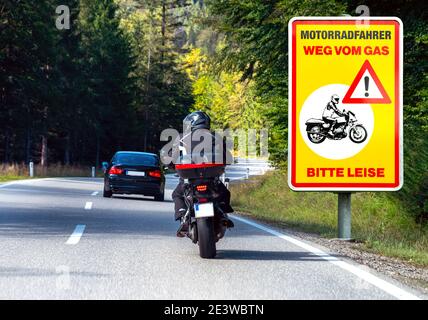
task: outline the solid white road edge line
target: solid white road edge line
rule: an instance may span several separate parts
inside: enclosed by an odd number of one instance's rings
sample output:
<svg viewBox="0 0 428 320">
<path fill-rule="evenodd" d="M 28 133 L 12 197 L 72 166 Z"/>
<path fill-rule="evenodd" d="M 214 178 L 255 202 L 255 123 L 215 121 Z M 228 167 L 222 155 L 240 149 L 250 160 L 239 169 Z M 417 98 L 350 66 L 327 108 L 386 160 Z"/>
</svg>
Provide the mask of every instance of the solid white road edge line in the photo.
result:
<svg viewBox="0 0 428 320">
<path fill-rule="evenodd" d="M 98 193 L 98 191 L 96 191 L 91 194 L 92 196 L 96 196 Z"/>
<path fill-rule="evenodd" d="M 9 182 L 1 184 L 0 183 L 0 188 L 3 188 L 14 184 L 16 182 Z"/>
<path fill-rule="evenodd" d="M 86 225 L 76 225 L 76 226 L 73 232 L 66 242 L 66 244 L 70 245 L 74 245 L 78 243 L 80 240 L 82 236 L 85 229 Z"/>
<path fill-rule="evenodd" d="M 349 272 L 366 281 L 391 295 L 401 300 L 420 300 L 422 299 L 374 275 L 355 266 L 330 255 L 323 251 L 308 244 L 264 226 L 252 221 L 233 215 L 233 218 L 278 237 L 289 242 L 314 254 Z"/>
<path fill-rule="evenodd" d="M 84 209 L 87 210 L 91 210 L 92 208 L 93 203 L 91 202 L 86 202 L 85 207 Z"/>
</svg>

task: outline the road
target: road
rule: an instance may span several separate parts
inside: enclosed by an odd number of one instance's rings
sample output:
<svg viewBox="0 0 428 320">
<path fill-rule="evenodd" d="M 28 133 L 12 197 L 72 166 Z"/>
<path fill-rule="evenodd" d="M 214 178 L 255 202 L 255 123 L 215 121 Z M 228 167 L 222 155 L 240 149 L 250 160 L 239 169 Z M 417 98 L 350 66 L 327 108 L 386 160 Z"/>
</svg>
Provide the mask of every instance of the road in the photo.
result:
<svg viewBox="0 0 428 320">
<path fill-rule="evenodd" d="M 164 203 L 141 197 L 119 196 L 110 199 L 102 197 L 102 180 L 95 178 L 49 178 L 37 180 L 26 180 L 0 186 L 0 299 L 390 299 L 427 298 L 421 294 L 393 280 L 346 259 L 334 256 L 324 248 L 235 215 L 235 229 L 227 233 L 226 237 L 218 243 L 218 257 L 214 260 L 204 260 L 199 257 L 197 247 L 188 239 L 176 238 L 177 223 L 173 219 L 173 204 L 168 196 Z M 169 193 L 174 184 L 174 177 L 169 177 L 167 185 Z"/>
</svg>

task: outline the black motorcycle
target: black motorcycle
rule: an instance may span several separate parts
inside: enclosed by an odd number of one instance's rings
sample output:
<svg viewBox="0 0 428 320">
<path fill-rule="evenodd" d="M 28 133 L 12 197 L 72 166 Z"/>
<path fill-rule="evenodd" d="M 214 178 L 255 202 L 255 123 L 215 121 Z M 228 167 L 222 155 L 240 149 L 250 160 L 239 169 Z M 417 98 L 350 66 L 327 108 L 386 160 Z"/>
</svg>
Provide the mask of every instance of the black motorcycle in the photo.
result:
<svg viewBox="0 0 428 320">
<path fill-rule="evenodd" d="M 219 189 L 219 184 L 222 183 L 219 178 L 224 171 L 224 165 L 208 164 L 202 164 L 198 165 L 176 165 L 178 175 L 184 179 L 184 198 L 188 209 L 183 219 L 189 224 L 189 230 L 186 235 L 191 239 L 194 244 L 198 243 L 200 256 L 203 258 L 214 258 L 216 255 L 216 242 L 223 238 L 227 229 L 233 227 L 233 222 L 229 219 L 225 209 L 225 203 L 221 202 L 221 195 Z"/>
<path fill-rule="evenodd" d="M 349 139 L 353 142 L 358 144 L 364 142 L 367 138 L 367 131 L 363 125 L 357 124 L 358 120 L 353 112 L 343 110 L 341 116 L 337 118 L 335 128 L 332 133 L 332 135 L 329 135 L 330 128 L 330 124 L 320 119 L 316 119 L 312 118 L 306 121 L 306 127 L 307 135 L 309 139 L 312 143 L 318 144 L 323 142 L 327 138 L 333 140 L 340 140 L 346 138 L 349 134 Z"/>
</svg>

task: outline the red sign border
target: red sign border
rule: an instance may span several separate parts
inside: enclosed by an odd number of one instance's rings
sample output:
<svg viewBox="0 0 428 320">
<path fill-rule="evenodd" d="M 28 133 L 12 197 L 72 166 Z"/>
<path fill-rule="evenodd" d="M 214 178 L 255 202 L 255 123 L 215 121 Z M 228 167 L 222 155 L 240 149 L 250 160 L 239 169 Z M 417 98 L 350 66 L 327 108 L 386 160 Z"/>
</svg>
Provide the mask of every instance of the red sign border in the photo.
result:
<svg viewBox="0 0 428 320">
<path fill-rule="evenodd" d="M 330 190 L 344 190 L 351 189 L 368 188 L 372 190 L 379 189 L 395 189 L 400 188 L 400 169 L 401 165 L 400 148 L 400 136 L 401 131 L 400 124 L 401 109 L 400 82 L 400 58 L 402 57 L 400 53 L 401 47 L 400 37 L 401 25 L 398 20 L 384 20 L 380 19 L 376 20 L 370 19 L 368 20 L 370 24 L 383 25 L 395 25 L 395 171 L 395 179 L 394 183 L 296 183 L 296 126 L 296 76 L 295 72 L 296 68 L 296 26 L 308 24 L 311 25 L 332 25 L 355 24 L 358 20 L 343 20 L 331 18 L 307 20 L 296 18 L 289 22 L 292 27 L 292 67 L 291 71 L 292 85 L 292 95 L 291 100 L 292 109 L 291 152 L 291 163 L 289 163 L 289 170 L 291 169 L 290 181 L 289 182 L 291 188 L 297 190 L 311 189 L 320 190 L 323 188 Z"/>
</svg>

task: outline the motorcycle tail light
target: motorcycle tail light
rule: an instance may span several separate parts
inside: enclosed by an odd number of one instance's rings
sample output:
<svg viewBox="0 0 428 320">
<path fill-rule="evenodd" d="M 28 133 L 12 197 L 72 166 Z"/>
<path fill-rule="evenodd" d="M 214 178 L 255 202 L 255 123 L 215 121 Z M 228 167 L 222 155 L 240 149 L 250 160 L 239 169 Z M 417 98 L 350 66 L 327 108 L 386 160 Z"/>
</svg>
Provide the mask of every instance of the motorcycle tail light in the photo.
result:
<svg viewBox="0 0 428 320">
<path fill-rule="evenodd" d="M 206 198 L 199 198 L 198 201 L 200 203 L 207 203 L 208 201 L 208 199 Z"/>
<path fill-rule="evenodd" d="M 197 186 L 196 187 L 197 191 L 199 192 L 203 192 L 207 190 L 207 185 L 199 185 Z"/>
</svg>

